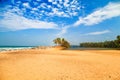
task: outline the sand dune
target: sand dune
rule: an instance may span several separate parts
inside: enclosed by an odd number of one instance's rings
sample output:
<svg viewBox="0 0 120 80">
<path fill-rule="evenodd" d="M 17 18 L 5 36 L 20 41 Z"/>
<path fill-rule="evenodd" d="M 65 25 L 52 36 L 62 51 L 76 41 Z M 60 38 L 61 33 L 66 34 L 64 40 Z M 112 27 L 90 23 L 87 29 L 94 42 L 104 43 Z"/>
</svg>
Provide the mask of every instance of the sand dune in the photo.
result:
<svg viewBox="0 0 120 80">
<path fill-rule="evenodd" d="M 6 52 L 0 53 L 0 80 L 120 80 L 120 51 L 114 50 L 89 50 L 79 51 L 61 50 L 46 50 L 32 49 L 30 50 L 26 50 L 16 51 Z M 116 54 L 118 55 L 113 55 Z"/>
</svg>

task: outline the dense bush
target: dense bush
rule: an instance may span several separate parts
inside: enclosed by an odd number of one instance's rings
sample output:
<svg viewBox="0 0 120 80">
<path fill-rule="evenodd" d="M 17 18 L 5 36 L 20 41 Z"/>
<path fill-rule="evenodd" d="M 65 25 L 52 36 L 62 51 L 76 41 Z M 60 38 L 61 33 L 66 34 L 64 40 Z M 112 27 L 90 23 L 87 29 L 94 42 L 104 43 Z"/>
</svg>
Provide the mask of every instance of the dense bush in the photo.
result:
<svg viewBox="0 0 120 80">
<path fill-rule="evenodd" d="M 93 47 L 106 48 L 120 48 L 120 35 L 118 35 L 116 40 L 111 41 L 97 42 L 90 42 L 80 43 L 80 47 Z"/>
<path fill-rule="evenodd" d="M 71 47 L 70 46 L 70 43 L 63 38 L 57 38 L 52 41 L 56 44 L 58 45 L 56 46 L 61 46 L 67 48 Z"/>
</svg>

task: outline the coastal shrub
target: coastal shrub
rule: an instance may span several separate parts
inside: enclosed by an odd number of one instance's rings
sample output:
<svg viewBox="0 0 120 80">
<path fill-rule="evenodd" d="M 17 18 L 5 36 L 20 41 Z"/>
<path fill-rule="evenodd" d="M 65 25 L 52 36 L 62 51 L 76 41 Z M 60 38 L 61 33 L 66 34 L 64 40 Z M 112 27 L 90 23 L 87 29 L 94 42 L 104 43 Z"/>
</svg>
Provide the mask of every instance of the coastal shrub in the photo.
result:
<svg viewBox="0 0 120 80">
<path fill-rule="evenodd" d="M 66 40 L 63 38 L 57 38 L 52 41 L 58 46 L 65 47 L 65 48 L 69 48 L 70 47 L 70 43 Z"/>
</svg>

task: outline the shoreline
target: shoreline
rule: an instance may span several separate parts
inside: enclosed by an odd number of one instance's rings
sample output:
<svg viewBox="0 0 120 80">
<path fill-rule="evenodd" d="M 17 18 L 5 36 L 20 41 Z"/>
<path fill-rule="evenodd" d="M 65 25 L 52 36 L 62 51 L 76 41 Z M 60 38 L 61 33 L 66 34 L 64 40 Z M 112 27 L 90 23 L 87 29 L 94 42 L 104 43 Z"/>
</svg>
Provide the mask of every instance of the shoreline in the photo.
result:
<svg viewBox="0 0 120 80">
<path fill-rule="evenodd" d="M 16 51 L 21 50 L 34 49 L 64 49 L 62 47 L 50 46 L 36 46 L 32 47 L 28 46 L 21 46 L 23 47 L 19 46 L 15 46 L 16 48 L 13 47 L 13 49 L 11 45 L 11 47 L 9 46 L 11 48 L 5 48 L 7 47 L 1 48 L 0 53 L 3 52 Z M 82 47 L 78 47 L 74 48 L 72 47 L 65 50 L 79 50 L 77 51 L 82 50 L 120 50 L 120 48 L 96 48 Z"/>
</svg>

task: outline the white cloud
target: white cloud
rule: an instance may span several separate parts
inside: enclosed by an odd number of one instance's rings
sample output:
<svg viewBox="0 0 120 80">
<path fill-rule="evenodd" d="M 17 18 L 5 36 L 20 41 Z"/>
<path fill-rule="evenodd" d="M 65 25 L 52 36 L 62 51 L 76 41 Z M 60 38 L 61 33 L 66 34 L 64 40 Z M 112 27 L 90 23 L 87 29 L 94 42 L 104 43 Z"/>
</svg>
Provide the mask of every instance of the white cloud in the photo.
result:
<svg viewBox="0 0 120 80">
<path fill-rule="evenodd" d="M 24 3 L 23 2 L 23 6 L 27 8 L 30 8 L 30 6 L 28 2 Z"/>
<path fill-rule="evenodd" d="M 33 1 L 33 3 L 35 6 L 39 5 L 39 3 L 35 1 Z"/>
<path fill-rule="evenodd" d="M 49 1 L 52 5 L 46 3 L 42 3 L 37 7 L 39 8 L 43 8 L 44 11 L 44 8 L 46 13 L 47 10 L 50 11 L 43 15 L 52 16 L 65 17 L 77 16 L 79 11 L 80 11 L 80 6 L 81 8 L 80 2 L 79 4 L 78 0 L 71 0 L 73 1 L 67 0 L 48 0 L 48 3 Z M 53 5 L 55 6 L 52 6 Z"/>
<path fill-rule="evenodd" d="M 80 0 L 48 0 L 49 3 L 47 3 L 41 0 L 36 0 L 32 2 L 30 1 L 32 0 L 25 0 L 25 2 L 19 1 L 19 0 L 15 2 L 14 7 L 10 8 L 10 10 L 14 13 L 18 13 L 18 15 L 20 11 L 21 11 L 22 14 L 20 15 L 26 14 L 28 14 L 28 10 L 28 8 L 30 12 L 32 12 L 27 15 L 27 18 L 31 18 L 38 17 L 40 19 L 44 17 L 45 16 L 52 17 L 57 17 L 55 16 L 60 17 L 65 17 L 70 18 L 74 16 L 77 16 L 79 12 L 80 11 L 82 6 L 81 5 L 78 1 Z M 16 9 L 17 8 L 20 10 L 19 12 L 15 11 Z M 41 11 L 41 10 L 45 12 L 43 14 Z M 56 9 L 56 11 L 53 10 Z M 39 16 L 40 13 L 40 18 Z M 35 16 L 30 16 L 33 15 Z M 43 17 L 41 17 L 42 15 Z M 50 3 L 52 4 L 49 4 Z"/>
<path fill-rule="evenodd" d="M 22 16 L 17 15 L 13 13 L 8 12 L 3 15 L 5 17 L 2 19 L 0 19 L 0 25 L 3 29 L 3 27 L 8 30 L 11 31 L 21 30 L 28 29 L 57 29 L 58 25 L 52 22 L 48 22 L 36 20 L 28 19 Z"/>
<path fill-rule="evenodd" d="M 64 6 L 68 7 L 69 5 L 69 0 L 65 0 L 64 2 Z"/>
<path fill-rule="evenodd" d="M 39 10 L 36 8 L 32 8 L 33 11 Z"/>
<path fill-rule="evenodd" d="M 92 25 L 97 24 L 107 19 L 109 19 L 115 17 L 120 16 L 120 3 L 110 3 L 104 7 L 99 9 L 94 12 L 83 18 L 80 17 L 79 20 L 74 23 L 74 26 L 78 26 L 82 24 L 87 25 Z"/>
<path fill-rule="evenodd" d="M 72 26 L 67 25 L 69 26 L 62 27 L 61 30 L 57 35 L 57 38 L 59 36 L 60 38 L 63 34 L 67 33 L 68 29 Z"/>
<path fill-rule="evenodd" d="M 39 2 L 42 0 L 35 0 Z"/>
<path fill-rule="evenodd" d="M 110 31 L 108 30 L 103 30 L 105 31 L 101 31 L 91 32 L 84 35 L 100 35 L 108 33 L 110 33 Z"/>
<path fill-rule="evenodd" d="M 53 0 L 48 0 L 48 2 L 53 2 Z"/>
</svg>

